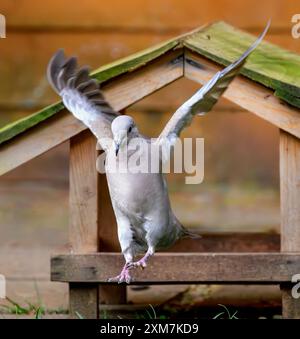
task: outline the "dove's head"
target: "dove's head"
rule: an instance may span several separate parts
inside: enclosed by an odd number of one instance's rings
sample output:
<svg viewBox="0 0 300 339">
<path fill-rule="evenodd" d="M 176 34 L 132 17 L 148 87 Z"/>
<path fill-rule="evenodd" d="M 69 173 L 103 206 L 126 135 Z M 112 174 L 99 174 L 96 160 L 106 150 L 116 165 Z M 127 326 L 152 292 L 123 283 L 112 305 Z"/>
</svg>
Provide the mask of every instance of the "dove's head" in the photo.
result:
<svg viewBox="0 0 300 339">
<path fill-rule="evenodd" d="M 116 157 L 118 154 L 119 150 L 122 146 L 126 144 L 126 140 L 128 141 L 131 139 L 139 136 L 139 133 L 135 123 L 133 119 L 129 116 L 125 115 L 121 115 L 114 119 L 111 126 L 114 141 Z"/>
</svg>

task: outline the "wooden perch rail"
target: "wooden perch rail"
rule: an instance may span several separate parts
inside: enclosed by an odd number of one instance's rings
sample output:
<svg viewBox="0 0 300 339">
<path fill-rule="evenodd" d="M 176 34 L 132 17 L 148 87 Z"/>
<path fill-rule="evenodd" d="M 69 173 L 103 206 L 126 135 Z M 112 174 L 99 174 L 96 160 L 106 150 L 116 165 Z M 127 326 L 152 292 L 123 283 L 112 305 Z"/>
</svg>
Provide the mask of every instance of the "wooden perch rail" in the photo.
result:
<svg viewBox="0 0 300 339">
<path fill-rule="evenodd" d="M 148 266 L 145 270 L 135 269 L 134 276 L 136 280 L 134 284 L 143 283 L 155 284 L 170 283 L 207 283 L 222 284 L 226 283 L 243 284 L 269 284 L 290 283 L 293 275 L 300 272 L 300 253 L 295 253 L 291 254 L 285 253 L 157 253 L 151 260 Z M 54 281 L 67 282 L 79 282 L 107 284 L 107 278 L 116 275 L 124 260 L 121 254 L 115 253 L 96 253 L 98 254 L 70 255 L 61 255 L 53 256 L 51 260 L 51 278 Z"/>
</svg>

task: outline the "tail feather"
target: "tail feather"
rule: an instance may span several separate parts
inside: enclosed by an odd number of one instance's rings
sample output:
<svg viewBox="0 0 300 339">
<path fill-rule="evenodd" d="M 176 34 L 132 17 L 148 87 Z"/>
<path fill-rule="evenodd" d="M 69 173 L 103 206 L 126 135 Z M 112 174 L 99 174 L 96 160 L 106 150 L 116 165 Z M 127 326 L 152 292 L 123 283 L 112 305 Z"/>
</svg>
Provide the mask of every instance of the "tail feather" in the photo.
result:
<svg viewBox="0 0 300 339">
<path fill-rule="evenodd" d="M 188 238 L 197 239 L 202 238 L 202 236 L 196 233 L 190 231 L 184 227 L 182 225 L 182 233 L 181 238 Z"/>
</svg>

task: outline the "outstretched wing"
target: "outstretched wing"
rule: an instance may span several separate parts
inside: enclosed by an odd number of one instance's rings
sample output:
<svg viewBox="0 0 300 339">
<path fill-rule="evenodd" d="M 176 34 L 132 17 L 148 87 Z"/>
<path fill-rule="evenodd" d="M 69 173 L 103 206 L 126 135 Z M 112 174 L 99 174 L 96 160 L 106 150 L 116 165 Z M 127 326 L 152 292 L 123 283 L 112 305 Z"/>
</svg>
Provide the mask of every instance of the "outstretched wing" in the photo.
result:
<svg viewBox="0 0 300 339">
<path fill-rule="evenodd" d="M 247 58 L 256 47 L 257 47 L 264 37 L 270 25 L 270 20 L 265 29 L 258 38 L 244 53 L 240 58 L 221 71 L 217 72 L 208 82 L 177 110 L 168 122 L 157 140 L 160 145 L 168 144 L 168 146 L 174 145 L 182 130 L 189 125 L 193 117 L 198 114 L 204 114 L 210 111 L 234 78 L 239 72 L 241 68 L 245 63 Z"/>
<path fill-rule="evenodd" d="M 63 50 L 59 50 L 52 58 L 48 65 L 47 74 L 48 80 L 54 89 L 62 98 L 63 102 L 66 107 L 75 117 L 83 122 L 92 132 L 97 138 L 101 146 L 104 150 L 108 147 L 112 137 L 111 128 L 111 123 L 116 116 L 120 115 L 110 105 L 105 99 L 97 81 L 89 76 L 89 68 L 85 66 L 78 70 L 76 57 L 65 58 Z"/>
</svg>

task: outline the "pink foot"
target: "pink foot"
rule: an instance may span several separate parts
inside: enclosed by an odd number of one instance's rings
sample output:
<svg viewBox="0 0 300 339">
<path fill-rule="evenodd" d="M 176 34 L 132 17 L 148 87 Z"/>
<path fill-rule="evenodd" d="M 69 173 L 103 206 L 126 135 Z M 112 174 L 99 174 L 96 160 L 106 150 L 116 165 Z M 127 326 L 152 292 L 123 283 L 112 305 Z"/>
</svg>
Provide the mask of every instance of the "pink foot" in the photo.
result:
<svg viewBox="0 0 300 339">
<path fill-rule="evenodd" d="M 147 258 L 143 257 L 143 258 L 135 262 L 131 263 L 129 267 L 132 268 L 134 268 L 139 267 L 143 269 L 147 267 Z"/>
<path fill-rule="evenodd" d="M 146 254 L 145 253 L 144 257 L 139 260 L 135 262 L 133 262 L 129 264 L 129 268 L 134 268 L 139 267 L 143 269 L 147 267 L 147 263 L 149 259 L 153 254 L 154 252 L 150 250 L 148 250 Z"/>
<path fill-rule="evenodd" d="M 121 272 L 118 276 L 114 277 L 108 279 L 108 282 L 118 282 L 118 284 L 125 283 L 130 284 L 130 283 L 132 280 L 131 275 L 129 273 L 130 268 L 130 264 L 125 264 Z"/>
</svg>

